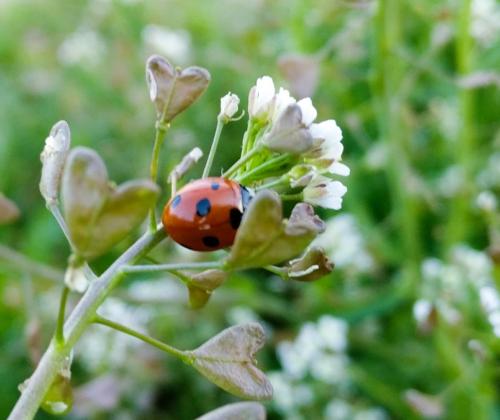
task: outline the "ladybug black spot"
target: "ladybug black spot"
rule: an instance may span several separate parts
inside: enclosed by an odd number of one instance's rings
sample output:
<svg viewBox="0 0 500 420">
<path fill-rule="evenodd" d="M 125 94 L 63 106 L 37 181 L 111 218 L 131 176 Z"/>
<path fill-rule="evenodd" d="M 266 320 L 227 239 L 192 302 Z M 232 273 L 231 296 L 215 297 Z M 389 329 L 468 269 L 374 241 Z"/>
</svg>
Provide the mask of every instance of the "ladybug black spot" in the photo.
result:
<svg viewBox="0 0 500 420">
<path fill-rule="evenodd" d="M 178 196 L 175 196 L 173 200 L 172 199 L 171 207 L 174 208 L 175 208 L 180 204 L 181 200 L 181 196 L 180 195 L 176 195 Z"/>
<path fill-rule="evenodd" d="M 200 200 L 199 200 L 196 205 L 196 214 L 200 217 L 202 217 L 208 215 L 211 209 L 211 205 L 209 200 L 210 199 L 204 198 Z"/>
<path fill-rule="evenodd" d="M 203 244 L 208 247 L 215 247 L 219 246 L 220 242 L 219 242 L 218 238 L 217 238 L 213 236 L 206 236 L 202 238 L 202 240 Z"/>
<path fill-rule="evenodd" d="M 242 217 L 242 212 L 238 209 L 236 208 L 232 208 L 230 211 L 230 223 L 232 228 L 236 230 L 240 225 Z"/>
<path fill-rule="evenodd" d="M 211 185 L 211 189 L 214 190 L 218 190 L 220 188 L 220 184 L 216 182 L 213 182 Z"/>
</svg>

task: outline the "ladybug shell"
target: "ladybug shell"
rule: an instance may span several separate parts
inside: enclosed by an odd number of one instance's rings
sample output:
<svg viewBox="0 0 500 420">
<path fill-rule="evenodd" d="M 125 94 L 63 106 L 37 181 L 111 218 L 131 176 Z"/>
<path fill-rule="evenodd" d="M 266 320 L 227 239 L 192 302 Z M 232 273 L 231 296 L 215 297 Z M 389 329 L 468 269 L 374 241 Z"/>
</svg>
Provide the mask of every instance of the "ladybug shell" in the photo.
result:
<svg viewBox="0 0 500 420">
<path fill-rule="evenodd" d="M 182 188 L 166 205 L 163 211 L 162 220 L 165 230 L 174 241 L 187 248 L 198 251 L 212 251 L 227 247 L 232 245 L 244 211 L 250 199 L 250 194 L 248 190 L 237 182 L 219 177 L 211 177 L 193 181 Z"/>
</svg>

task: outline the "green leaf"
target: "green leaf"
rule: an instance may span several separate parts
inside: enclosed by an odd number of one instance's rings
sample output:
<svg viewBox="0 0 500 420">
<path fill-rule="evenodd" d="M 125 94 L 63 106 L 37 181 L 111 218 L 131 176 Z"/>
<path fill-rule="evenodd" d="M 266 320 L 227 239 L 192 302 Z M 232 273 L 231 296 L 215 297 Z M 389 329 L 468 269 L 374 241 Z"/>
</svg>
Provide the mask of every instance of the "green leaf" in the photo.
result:
<svg viewBox="0 0 500 420">
<path fill-rule="evenodd" d="M 195 420 L 266 420 L 266 412 L 265 408 L 262 404 L 255 402 L 239 402 L 237 403 L 227 404 L 215 410 L 211 411 Z"/>
<path fill-rule="evenodd" d="M 198 99 L 205 91 L 211 79 L 210 73 L 204 68 L 193 66 L 182 70 L 175 68 L 164 58 L 155 54 L 149 58 L 146 64 L 146 77 L 150 91 L 150 98 L 154 103 L 159 117 L 163 116 L 163 122 L 169 122 L 177 115 L 183 111 Z"/>
<path fill-rule="evenodd" d="M 20 212 L 17 206 L 11 200 L 6 197 L 0 192 L 0 224 L 6 224 L 14 221 L 20 216 Z"/>
<path fill-rule="evenodd" d="M 70 152 L 64 171 L 62 187 L 62 196 L 64 213 L 72 241 L 78 253 L 87 260 L 91 259 L 103 254 L 141 223 L 158 196 L 159 188 L 152 182 L 148 180 L 129 181 L 116 188 L 109 183 L 106 168 L 102 160 L 95 151 L 82 147 L 77 147 Z"/>
<path fill-rule="evenodd" d="M 256 352 L 264 346 L 265 336 L 263 328 L 258 323 L 249 323 L 228 328 L 217 335 L 192 352 L 186 352 L 188 356 L 192 358 L 192 365 L 203 375 L 212 382 L 228 392 L 241 398 L 260 400 L 271 399 L 273 391 L 271 384 L 263 372 L 256 367 L 254 357 Z"/>
<path fill-rule="evenodd" d="M 254 197 L 244 216 L 233 246 L 225 264 L 227 269 L 240 269 L 265 266 L 282 262 L 290 259 L 301 253 L 320 232 L 324 231 L 324 223 L 315 215 L 311 205 L 304 203 L 298 203 L 293 210 L 289 221 L 282 219 L 282 203 L 278 194 L 269 190 L 263 190 Z"/>
</svg>

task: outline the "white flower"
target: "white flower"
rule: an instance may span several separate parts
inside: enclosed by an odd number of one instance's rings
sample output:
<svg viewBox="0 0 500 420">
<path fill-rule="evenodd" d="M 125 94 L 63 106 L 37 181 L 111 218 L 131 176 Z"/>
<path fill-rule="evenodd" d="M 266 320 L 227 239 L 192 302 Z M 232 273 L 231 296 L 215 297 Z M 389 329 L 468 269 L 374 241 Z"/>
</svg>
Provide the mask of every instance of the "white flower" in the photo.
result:
<svg viewBox="0 0 500 420">
<path fill-rule="evenodd" d="M 347 192 L 347 188 L 339 181 L 333 181 L 323 176 L 319 175 L 314 177 L 310 184 L 304 188 L 303 192 L 304 200 L 309 203 L 315 205 L 336 210 L 339 210 L 342 206 L 342 197 Z"/>
<path fill-rule="evenodd" d="M 274 108 L 272 118 L 273 122 L 277 120 L 283 111 L 290 105 L 296 103 L 296 99 L 291 96 L 289 91 L 281 87 L 280 88 L 274 99 Z"/>
<path fill-rule="evenodd" d="M 316 152 L 322 159 L 336 160 L 340 160 L 343 150 L 343 146 L 341 142 L 342 138 L 342 132 L 339 126 L 337 125 L 335 120 L 327 120 L 319 123 L 313 124 L 312 123 L 309 129 L 312 136 L 315 141 L 315 145 L 317 149 Z"/>
<path fill-rule="evenodd" d="M 275 95 L 275 90 L 274 83 L 271 77 L 266 76 L 257 79 L 256 85 L 252 87 L 250 91 L 248 109 L 250 117 L 258 119 L 268 120 L 270 116 L 273 107 Z"/>
<path fill-rule="evenodd" d="M 315 108 L 312 103 L 311 99 L 307 97 L 302 99 L 297 102 L 302 112 L 302 124 L 304 124 L 304 126 L 309 127 L 317 117 L 317 112 Z"/>
<path fill-rule="evenodd" d="M 234 116 L 238 110 L 238 107 L 240 100 L 238 96 L 230 92 L 220 99 L 220 109 L 219 118 L 221 118 L 226 122 L 230 120 Z"/>
</svg>

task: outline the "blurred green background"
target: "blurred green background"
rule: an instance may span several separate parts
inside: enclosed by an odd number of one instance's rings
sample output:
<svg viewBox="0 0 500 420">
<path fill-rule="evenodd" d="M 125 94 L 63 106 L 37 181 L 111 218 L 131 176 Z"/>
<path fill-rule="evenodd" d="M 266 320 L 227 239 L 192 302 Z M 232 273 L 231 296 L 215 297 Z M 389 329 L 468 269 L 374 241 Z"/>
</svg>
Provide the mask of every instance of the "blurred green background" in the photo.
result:
<svg viewBox="0 0 500 420">
<path fill-rule="evenodd" d="M 311 95 L 321 120 L 334 118 L 343 130 L 346 162 L 351 169 L 343 210 L 321 212 L 329 226 L 321 241 L 337 267 L 331 275 L 313 284 L 288 284 L 259 270 L 234 275 L 200 312 L 187 309 L 185 292 L 175 279 L 136 276 L 126 281 L 102 310 L 111 317 L 141 328 L 179 348 L 193 348 L 229 325 L 254 319 L 264 324 L 270 339 L 260 358 L 260 367 L 272 376 L 276 398 L 265 405 L 270 419 L 384 419 L 401 418 L 500 419 L 499 385 L 500 321 L 499 275 L 500 247 L 498 196 L 500 189 L 500 4 L 492 0 L 387 0 L 371 1 L 297 0 L 147 1 L 136 0 L 4 1 L 0 1 L 0 190 L 18 205 L 22 215 L 16 222 L 0 227 L 0 242 L 30 259 L 18 262 L 0 248 L 0 418 L 6 417 L 18 396 L 17 385 L 29 376 L 39 352 L 44 349 L 53 331 L 62 274 L 70 250 L 39 194 L 40 153 L 51 126 L 62 118 L 71 126 L 73 144 L 95 148 L 107 163 L 111 178 L 118 182 L 148 174 L 155 115 L 145 84 L 144 63 L 149 54 L 160 53 L 179 66 L 195 64 L 208 68 L 213 80 L 203 98 L 173 122 L 162 153 L 163 180 L 182 155 L 197 145 L 207 154 L 221 97 L 229 91 L 239 95 L 245 108 L 249 88 L 265 73 L 296 94 Z M 133 340 L 94 326 L 76 347 L 73 376 L 76 404 L 68 419 L 191 419 L 235 399 L 178 362 Z M 236 160 L 245 124 L 243 120 L 225 128 L 213 173 Z M 169 262 L 196 259 L 197 255 L 169 245 L 155 251 L 156 258 Z M 129 245 L 124 242 L 92 265 L 99 273 Z M 36 261 L 57 270 L 42 277 Z M 200 164 L 191 176 L 202 173 Z M 38 419 L 53 418 L 40 412 Z"/>
</svg>

